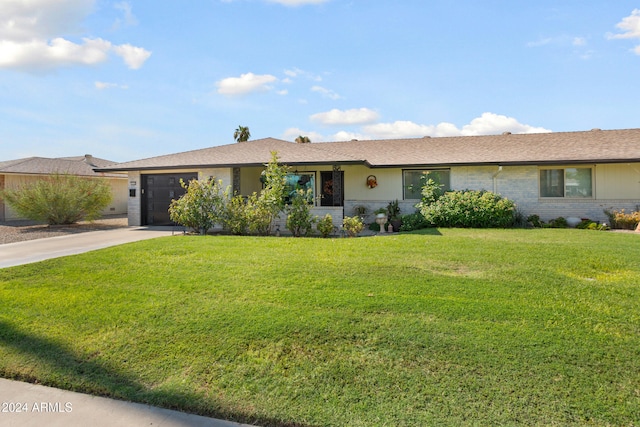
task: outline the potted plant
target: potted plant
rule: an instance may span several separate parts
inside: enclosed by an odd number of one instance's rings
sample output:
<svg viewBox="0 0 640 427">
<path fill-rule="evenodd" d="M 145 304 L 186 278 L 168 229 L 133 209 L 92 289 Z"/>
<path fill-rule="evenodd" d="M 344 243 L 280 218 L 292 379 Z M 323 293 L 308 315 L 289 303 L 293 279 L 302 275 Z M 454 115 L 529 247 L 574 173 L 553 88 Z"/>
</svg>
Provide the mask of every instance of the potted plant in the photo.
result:
<svg viewBox="0 0 640 427">
<path fill-rule="evenodd" d="M 392 224 L 394 231 L 398 232 L 402 224 L 400 213 L 401 209 L 400 209 L 398 200 L 396 200 L 391 202 L 387 205 L 387 209 L 389 221 Z"/>
</svg>

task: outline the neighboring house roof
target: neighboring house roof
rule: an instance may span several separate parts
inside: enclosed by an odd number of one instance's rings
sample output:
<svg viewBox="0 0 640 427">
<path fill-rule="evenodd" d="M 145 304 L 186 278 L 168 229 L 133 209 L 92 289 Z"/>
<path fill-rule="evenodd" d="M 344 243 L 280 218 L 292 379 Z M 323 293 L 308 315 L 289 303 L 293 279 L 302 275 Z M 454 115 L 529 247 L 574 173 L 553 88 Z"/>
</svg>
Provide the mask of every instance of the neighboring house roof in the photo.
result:
<svg viewBox="0 0 640 427">
<path fill-rule="evenodd" d="M 92 177 L 113 177 L 124 178 L 123 175 L 111 173 L 98 173 L 93 169 L 107 167 L 114 164 L 113 161 L 97 158 L 90 155 L 84 155 L 86 156 L 54 158 L 32 157 L 6 161 L 0 161 L 0 174 L 43 175 L 49 175 L 58 173 Z"/>
<path fill-rule="evenodd" d="M 409 138 L 405 139 L 312 143 L 302 144 L 269 138 L 208 148 L 118 164 L 96 169 L 98 171 L 118 171 L 204 167 L 226 167 L 262 165 L 268 162 L 272 151 L 277 151 L 280 162 L 290 165 L 319 164 L 362 164 L 372 167 L 435 167 L 439 166 L 497 164 L 505 165 L 540 164 L 640 162 L 640 129 L 614 130 L 593 130 L 589 131 L 528 134 L 510 134 L 479 136 Z"/>
</svg>

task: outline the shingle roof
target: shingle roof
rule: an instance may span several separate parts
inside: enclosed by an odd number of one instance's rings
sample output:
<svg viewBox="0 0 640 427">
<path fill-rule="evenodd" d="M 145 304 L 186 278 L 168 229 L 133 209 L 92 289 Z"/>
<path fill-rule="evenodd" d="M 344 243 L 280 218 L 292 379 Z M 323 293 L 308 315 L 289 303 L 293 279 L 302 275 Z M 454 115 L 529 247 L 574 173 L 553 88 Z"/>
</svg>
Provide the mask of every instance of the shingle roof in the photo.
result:
<svg viewBox="0 0 640 427">
<path fill-rule="evenodd" d="M 362 164 L 372 167 L 429 166 L 494 164 L 535 164 L 640 162 L 640 129 L 526 134 L 505 134 L 501 135 L 395 139 L 391 140 L 377 140 L 299 144 L 271 138 L 219 146 L 118 164 L 96 170 L 113 171 L 205 167 L 223 167 L 261 165 L 269 162 L 271 151 L 276 151 L 281 162 L 290 165 L 317 164 Z"/>
<path fill-rule="evenodd" d="M 83 176 L 89 176 L 93 177 L 97 176 L 120 177 L 123 175 L 98 173 L 93 169 L 107 167 L 114 164 L 115 162 L 86 155 L 84 156 L 55 158 L 32 157 L 6 161 L 0 161 L 0 173 L 5 174 L 25 174 L 48 175 L 58 173 L 62 173 Z"/>
</svg>

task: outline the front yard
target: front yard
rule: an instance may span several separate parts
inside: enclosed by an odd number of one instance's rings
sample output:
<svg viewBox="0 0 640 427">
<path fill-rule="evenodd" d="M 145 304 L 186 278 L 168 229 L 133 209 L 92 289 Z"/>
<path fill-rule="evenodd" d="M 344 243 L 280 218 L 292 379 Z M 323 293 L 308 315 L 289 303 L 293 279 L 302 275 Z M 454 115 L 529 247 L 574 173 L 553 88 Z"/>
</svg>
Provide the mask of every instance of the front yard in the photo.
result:
<svg viewBox="0 0 640 427">
<path fill-rule="evenodd" d="M 498 230 L 434 229 L 415 234 L 346 239 L 209 236 L 177 236 L 120 246 L 86 254 L 0 270 L 0 376 L 261 425 L 286 426 L 559 425 L 636 425 L 640 417 L 640 235 L 580 230 Z"/>
</svg>

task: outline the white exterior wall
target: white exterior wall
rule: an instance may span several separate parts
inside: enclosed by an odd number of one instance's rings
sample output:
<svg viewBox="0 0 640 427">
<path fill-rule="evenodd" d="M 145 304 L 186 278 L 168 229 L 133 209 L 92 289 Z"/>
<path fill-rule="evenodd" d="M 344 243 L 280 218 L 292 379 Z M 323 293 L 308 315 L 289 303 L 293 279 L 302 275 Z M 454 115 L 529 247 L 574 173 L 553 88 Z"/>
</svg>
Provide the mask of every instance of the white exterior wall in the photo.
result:
<svg viewBox="0 0 640 427">
<path fill-rule="evenodd" d="M 455 167 L 451 169 L 451 179 L 452 189 L 459 190 L 469 189 L 493 191 L 516 202 L 518 208 L 525 217 L 534 214 L 539 215 L 541 219 L 546 221 L 559 217 L 570 217 L 587 218 L 605 223 L 608 219 L 603 210 L 608 209 L 634 211 L 640 207 L 640 164 L 611 165 L 593 165 L 593 198 L 586 199 L 564 198 L 539 198 L 539 170 L 549 168 L 534 166 L 504 166 L 500 172 L 497 166 L 485 167 Z M 587 164 L 576 167 L 589 167 Z M 563 167 L 573 167 L 569 164 Z"/>
<path fill-rule="evenodd" d="M 593 166 L 594 199 L 539 198 L 539 166 L 522 166 L 477 166 L 450 167 L 451 188 L 455 190 L 485 190 L 495 192 L 514 201 L 524 216 L 536 214 L 546 221 L 562 216 L 567 217 L 573 216 L 604 222 L 608 220 L 603 211 L 609 209 L 632 211 L 640 209 L 640 163 L 627 164 L 597 165 Z M 321 217 L 330 212 L 335 226 L 341 227 L 343 215 L 354 216 L 356 206 L 367 207 L 366 223 L 374 222 L 374 211 L 397 199 L 400 204 L 401 214 L 415 213 L 415 205 L 420 200 L 403 200 L 403 168 L 372 169 L 359 165 L 347 165 L 340 168 L 344 173 L 344 208 L 314 206 L 312 214 Z M 141 181 L 139 172 L 129 172 L 129 188 L 137 188 L 136 196 L 128 198 L 129 225 L 140 225 L 141 216 L 140 197 L 140 187 Z M 260 178 L 261 167 L 241 168 L 241 194 L 248 195 L 261 189 Z M 200 178 L 214 177 L 223 181 L 223 188 L 233 183 L 232 168 L 202 169 L 197 171 Z M 332 171 L 332 165 L 320 166 L 292 167 L 299 172 L 316 172 L 316 195 L 321 193 L 320 171 Z M 368 175 L 376 176 L 378 186 L 371 190 L 366 184 Z M 152 174 L 179 172 L 194 172 L 190 170 L 159 170 L 146 172 Z M 281 231 L 285 231 L 285 218 L 283 214 L 277 222 Z M 573 167 L 569 164 L 563 167 Z"/>
<path fill-rule="evenodd" d="M 128 172 L 128 187 L 129 191 L 134 190 L 136 195 L 134 196 L 129 195 L 128 200 L 128 226 L 141 226 L 141 173 L 136 171 L 134 172 Z"/>
</svg>

